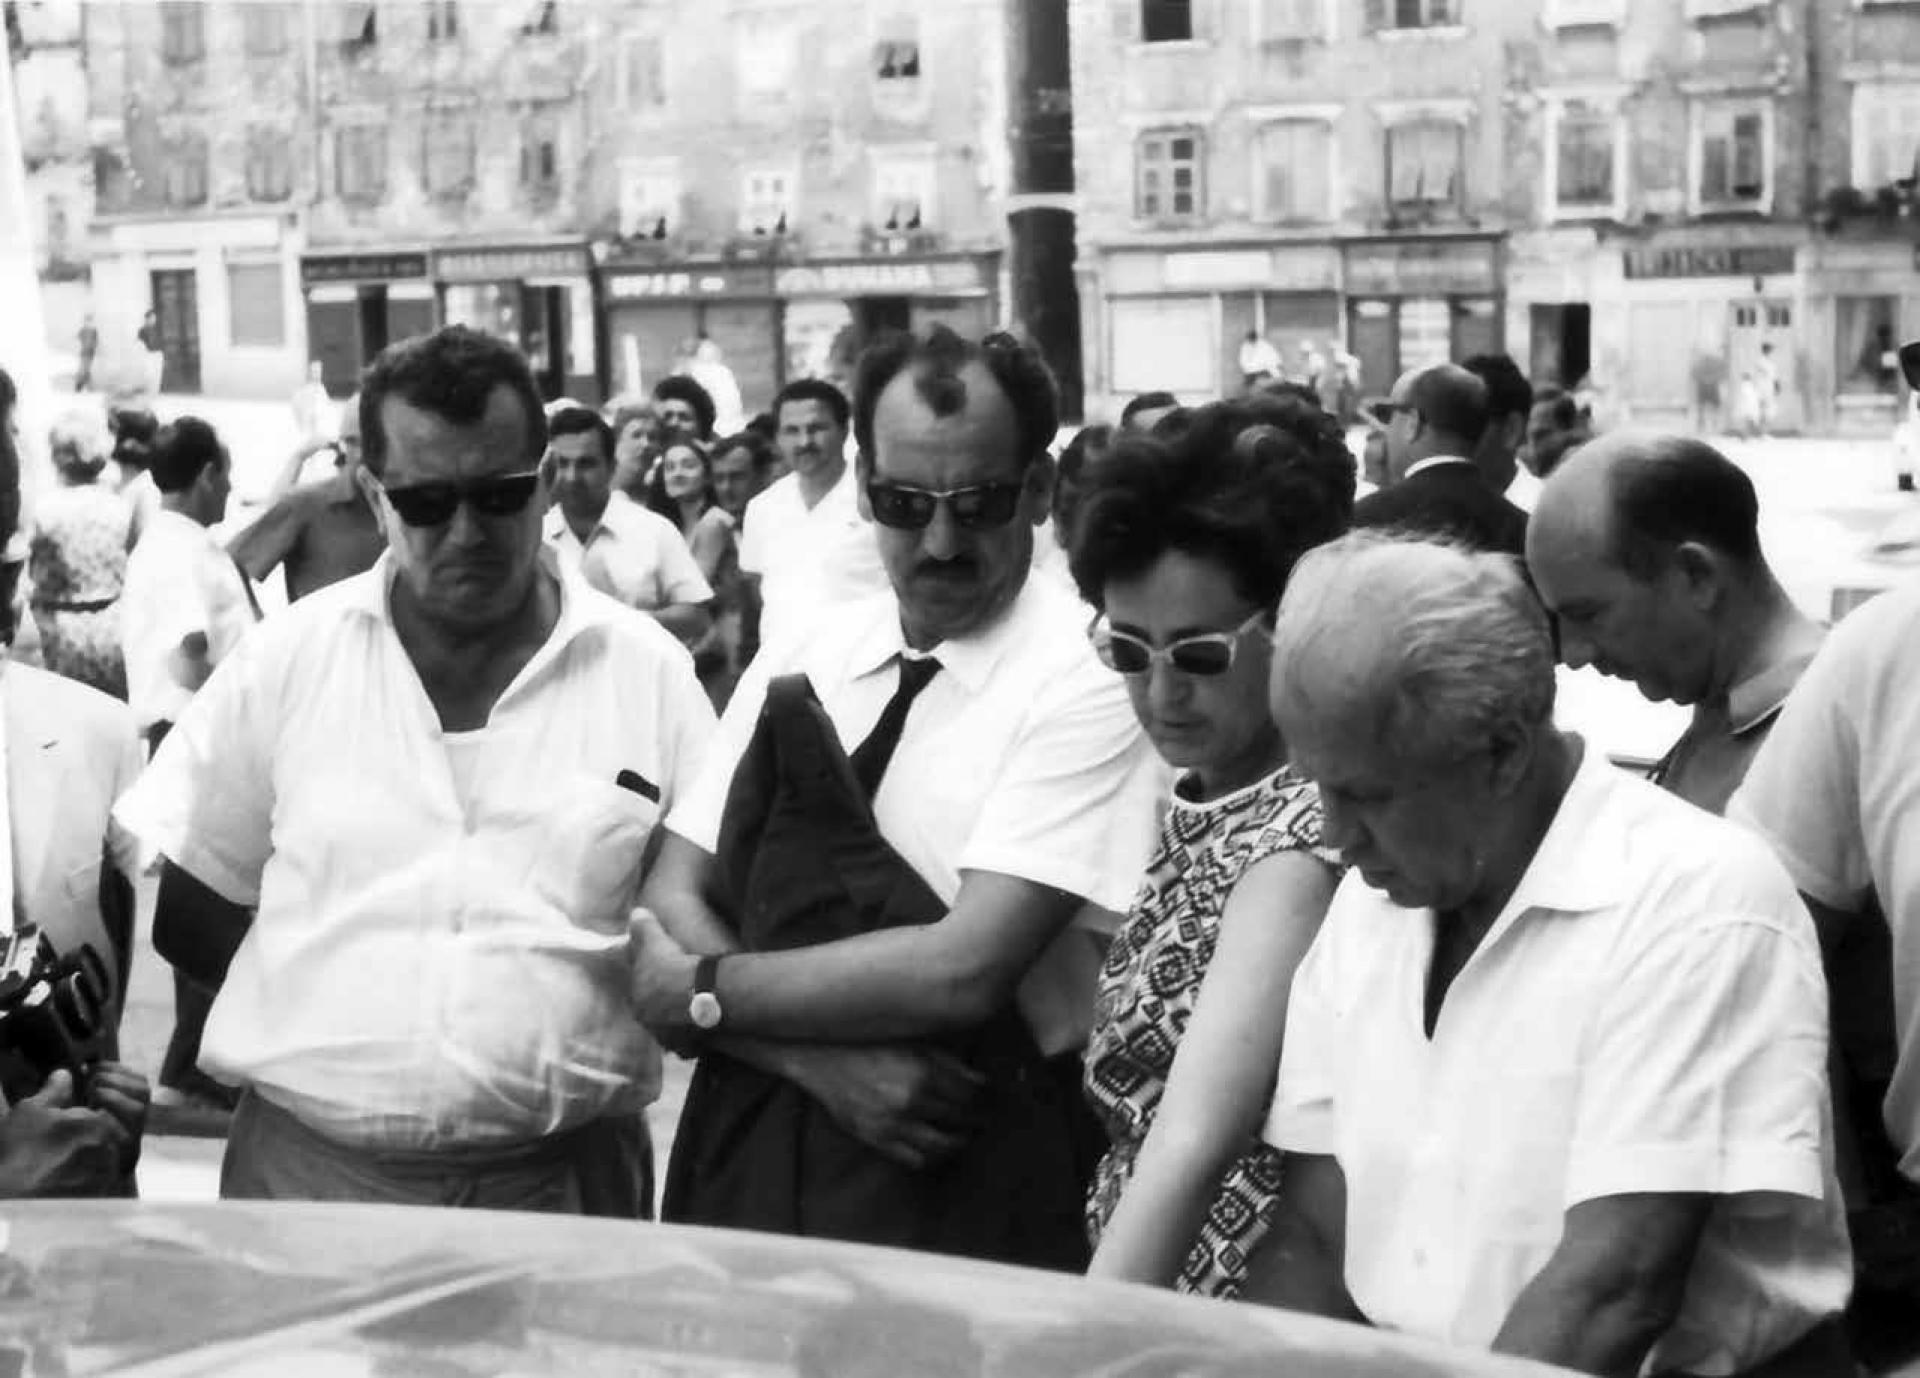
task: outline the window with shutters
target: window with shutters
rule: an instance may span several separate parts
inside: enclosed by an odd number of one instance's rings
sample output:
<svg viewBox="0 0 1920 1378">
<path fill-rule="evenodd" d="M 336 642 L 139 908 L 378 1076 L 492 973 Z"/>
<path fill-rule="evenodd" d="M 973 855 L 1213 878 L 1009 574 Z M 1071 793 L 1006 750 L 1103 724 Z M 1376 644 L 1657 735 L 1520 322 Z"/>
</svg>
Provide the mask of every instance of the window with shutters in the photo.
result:
<svg viewBox="0 0 1920 1378">
<path fill-rule="evenodd" d="M 253 201 L 269 203 L 284 201 L 292 195 L 292 161 L 291 138 L 284 130 L 256 126 L 249 130 L 247 141 L 246 182 L 249 196 Z"/>
<path fill-rule="evenodd" d="M 737 92 L 742 112 L 750 114 L 770 106 L 783 106 L 790 97 L 798 64 L 800 34 L 797 25 L 789 23 L 770 23 L 757 32 L 755 42 L 736 51 Z"/>
<path fill-rule="evenodd" d="M 552 111 L 540 110 L 529 114 L 523 122 L 520 149 L 520 185 L 526 193 L 537 200 L 550 200 L 559 194 L 561 181 L 559 120 Z"/>
<path fill-rule="evenodd" d="M 1192 0 L 1141 0 L 1141 39 L 1145 43 L 1186 42 L 1194 40 Z"/>
<path fill-rule="evenodd" d="M 1138 220 L 1167 223 L 1190 222 L 1201 216 L 1204 200 L 1203 171 L 1204 141 L 1200 131 L 1190 129 L 1149 131 L 1140 136 L 1136 145 L 1135 215 Z"/>
<path fill-rule="evenodd" d="M 1430 211 L 1456 209 L 1464 204 L 1464 127 L 1451 121 L 1419 120 L 1393 126 L 1387 131 L 1386 156 L 1389 205 L 1400 211 Z"/>
<path fill-rule="evenodd" d="M 665 109 L 667 102 L 663 38 L 650 35 L 627 35 L 622 41 L 620 67 L 620 104 L 630 114 L 644 114 Z"/>
<path fill-rule="evenodd" d="M 629 158 L 620 159 L 618 170 L 621 233 L 624 237 L 663 240 L 679 229 L 682 197 L 682 177 L 678 158 Z"/>
<path fill-rule="evenodd" d="M 428 0 L 427 13 L 427 35 L 430 42 L 440 43 L 457 41 L 460 32 L 458 0 Z"/>
<path fill-rule="evenodd" d="M 1274 42 L 1329 39 L 1331 35 L 1330 0 L 1251 0 L 1255 41 Z"/>
<path fill-rule="evenodd" d="M 200 61 L 205 56 L 205 6 L 196 0 L 166 0 L 161 7 L 161 47 L 163 60 L 170 65 L 182 65 Z"/>
<path fill-rule="evenodd" d="M 361 124 L 340 127 L 335 136 L 336 186 L 338 194 L 343 200 L 361 204 L 374 204 L 384 200 L 387 189 L 388 161 L 387 129 L 383 124 Z"/>
<path fill-rule="evenodd" d="M 1257 143 L 1259 162 L 1259 214 L 1267 222 L 1322 222 L 1334 218 L 1332 203 L 1332 163 L 1334 143 L 1330 123 L 1315 119 L 1288 119 L 1269 124 L 1260 131 Z"/>
<path fill-rule="evenodd" d="M 167 205 L 177 208 L 190 208 L 204 205 L 208 199 L 209 151 L 207 139 L 201 134 L 187 134 L 168 141 L 164 155 L 163 195 Z"/>
<path fill-rule="evenodd" d="M 872 201 L 870 213 L 874 227 L 890 233 L 904 233 L 932 227 L 934 221 L 933 205 L 937 174 L 934 154 L 890 152 L 872 159 Z"/>
<path fill-rule="evenodd" d="M 1706 102 L 1696 106 L 1693 141 L 1695 204 L 1697 210 L 1766 210 L 1771 201 L 1771 108 L 1763 101 Z"/>
<path fill-rule="evenodd" d="M 1863 83 L 1855 86 L 1852 99 L 1852 184 L 1863 191 L 1876 192 L 1900 180 L 1920 177 L 1920 85 L 1909 83 Z"/>
<path fill-rule="evenodd" d="M 875 109 L 879 114 L 896 119 L 913 119 L 926 110 L 926 83 L 922 77 L 924 59 L 917 17 L 907 12 L 890 16 L 874 43 L 871 60 Z"/>
<path fill-rule="evenodd" d="M 791 168 L 762 168 L 749 168 L 742 173 L 738 225 L 741 234 L 760 236 L 785 234 L 795 219 L 795 190 L 798 178 Z"/>
<path fill-rule="evenodd" d="M 472 120 L 463 112 L 440 112 L 429 117 L 426 129 L 426 142 L 423 173 L 425 189 L 430 196 L 443 201 L 460 201 L 470 194 L 476 182 L 476 134 Z"/>
<path fill-rule="evenodd" d="M 1373 32 L 1386 32 L 1457 28 L 1463 25 L 1465 0 L 1366 0 L 1367 27 Z"/>
<path fill-rule="evenodd" d="M 286 342 L 286 318 L 282 268 L 278 262 L 235 262 L 227 264 L 230 342 L 240 347 L 282 347 Z"/>
<path fill-rule="evenodd" d="M 290 45 L 292 18 L 290 5 L 272 0 L 240 6 L 244 50 L 249 56 L 270 57 L 283 55 Z"/>
<path fill-rule="evenodd" d="M 1581 101 L 1569 100 L 1549 105 L 1549 118 L 1553 123 L 1550 213 L 1563 217 L 1615 214 L 1619 203 L 1620 148 L 1623 126 L 1616 111 Z"/>
</svg>

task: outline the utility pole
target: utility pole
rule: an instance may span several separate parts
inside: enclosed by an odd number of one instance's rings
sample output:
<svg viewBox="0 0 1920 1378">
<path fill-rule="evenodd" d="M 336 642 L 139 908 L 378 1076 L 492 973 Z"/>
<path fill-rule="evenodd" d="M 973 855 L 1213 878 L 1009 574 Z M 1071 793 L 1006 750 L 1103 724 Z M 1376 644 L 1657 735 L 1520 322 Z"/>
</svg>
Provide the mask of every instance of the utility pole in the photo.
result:
<svg viewBox="0 0 1920 1378">
<path fill-rule="evenodd" d="M 1012 177 L 1007 209 L 1012 318 L 1039 349 L 1060 382 L 1063 419 L 1077 422 L 1083 416 L 1083 378 L 1079 295 L 1075 272 L 1076 240 L 1073 128 L 1068 0 L 1007 0 L 1008 124 Z"/>
</svg>

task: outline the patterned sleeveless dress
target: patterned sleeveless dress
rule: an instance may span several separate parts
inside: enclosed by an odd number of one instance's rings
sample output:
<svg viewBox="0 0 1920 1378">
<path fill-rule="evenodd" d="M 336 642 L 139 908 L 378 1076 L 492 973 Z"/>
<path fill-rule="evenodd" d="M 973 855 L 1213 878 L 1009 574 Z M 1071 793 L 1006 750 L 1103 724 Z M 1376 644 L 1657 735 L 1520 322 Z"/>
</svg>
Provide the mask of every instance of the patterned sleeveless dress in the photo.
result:
<svg viewBox="0 0 1920 1378">
<path fill-rule="evenodd" d="M 1234 887 L 1252 866 L 1277 853 L 1303 850 L 1337 869 L 1338 859 L 1321 848 L 1321 808 L 1315 787 L 1287 766 L 1254 784 L 1209 802 L 1193 802 L 1177 787 L 1142 888 L 1109 950 L 1102 972 L 1086 1062 L 1086 1091 L 1112 1145 L 1096 1173 L 1085 1216 L 1095 1246 L 1126 1185 L 1164 1094 L 1175 1054 L 1199 997 L 1201 984 L 1217 944 L 1222 911 Z M 1180 1291 L 1218 1298 L 1235 1298 L 1244 1282 L 1248 1256 L 1270 1228 L 1279 1185 L 1280 1152 L 1254 1137 L 1225 1174 L 1175 1287 Z"/>
</svg>

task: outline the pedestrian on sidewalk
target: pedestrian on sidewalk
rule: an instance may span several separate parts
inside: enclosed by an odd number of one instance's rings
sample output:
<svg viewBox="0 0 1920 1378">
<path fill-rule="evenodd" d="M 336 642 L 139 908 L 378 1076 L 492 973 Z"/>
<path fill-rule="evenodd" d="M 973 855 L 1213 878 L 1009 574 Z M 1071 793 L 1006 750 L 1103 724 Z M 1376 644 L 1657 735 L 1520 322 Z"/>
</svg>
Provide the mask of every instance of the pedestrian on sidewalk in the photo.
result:
<svg viewBox="0 0 1920 1378">
<path fill-rule="evenodd" d="M 149 399 L 159 396 L 163 388 L 166 362 L 164 338 L 155 311 L 148 309 L 136 334 L 137 341 L 142 352 L 143 379 Z"/>
<path fill-rule="evenodd" d="M 74 387 L 76 393 L 89 391 L 92 386 L 92 374 L 99 343 L 99 333 L 93 316 L 90 312 L 84 318 L 78 334 L 78 359 Z"/>
</svg>

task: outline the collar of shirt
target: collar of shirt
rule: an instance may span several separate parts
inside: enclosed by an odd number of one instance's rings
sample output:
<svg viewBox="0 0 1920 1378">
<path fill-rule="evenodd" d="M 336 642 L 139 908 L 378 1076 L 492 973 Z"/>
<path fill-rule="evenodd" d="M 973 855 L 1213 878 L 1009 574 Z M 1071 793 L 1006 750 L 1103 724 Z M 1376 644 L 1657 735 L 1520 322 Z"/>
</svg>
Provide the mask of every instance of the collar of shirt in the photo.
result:
<svg viewBox="0 0 1920 1378">
<path fill-rule="evenodd" d="M 1608 781 L 1615 768 L 1589 743 L 1573 779 L 1522 878 L 1482 946 L 1531 910 L 1576 915 L 1606 910 L 1623 902 L 1627 895 L 1625 887 L 1627 841 L 1620 831 L 1621 815 L 1608 807 Z"/>
<path fill-rule="evenodd" d="M 1473 466 L 1473 461 L 1466 457 L 1446 455 L 1440 455 L 1421 460 L 1410 466 L 1402 478 L 1401 482 L 1423 472 L 1445 466 L 1456 465 Z"/>
<path fill-rule="evenodd" d="M 908 648 L 898 617 L 875 619 L 871 633 L 855 647 L 848 663 L 856 679 L 883 671 L 896 657 L 933 656 L 971 695 L 982 692 L 1009 648 L 1019 640 L 1019 628 L 1036 595 L 1031 572 L 1011 607 L 989 627 L 971 636 L 942 642 L 923 653 Z"/>
<path fill-rule="evenodd" d="M 648 511 L 625 494 L 617 490 L 610 494 L 606 508 L 585 541 L 578 541 L 558 503 L 551 508 L 545 517 L 544 534 L 550 540 L 575 540 L 584 547 L 603 535 L 617 540 L 629 537 L 637 525 L 644 525 L 644 517 L 639 515 Z"/>
<path fill-rule="evenodd" d="M 1742 735 L 1770 722 L 1781 709 L 1814 657 L 1815 648 L 1809 648 L 1785 659 L 1768 664 L 1730 689 L 1726 701 L 1728 729 L 1733 736 Z"/>
</svg>

